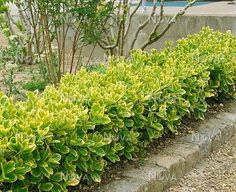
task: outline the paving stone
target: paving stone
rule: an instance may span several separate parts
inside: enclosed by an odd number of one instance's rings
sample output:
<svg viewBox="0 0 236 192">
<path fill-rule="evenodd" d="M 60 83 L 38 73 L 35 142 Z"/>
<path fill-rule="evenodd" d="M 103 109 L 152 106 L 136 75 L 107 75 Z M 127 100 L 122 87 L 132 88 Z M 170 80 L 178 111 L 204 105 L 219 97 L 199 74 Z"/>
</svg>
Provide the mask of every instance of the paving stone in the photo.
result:
<svg viewBox="0 0 236 192">
<path fill-rule="evenodd" d="M 185 136 L 182 138 L 178 139 L 178 142 L 186 143 L 190 143 L 195 144 L 199 146 L 200 154 L 201 158 L 207 156 L 209 154 L 211 147 L 211 141 L 210 141 L 208 136 L 203 133 L 195 132 L 197 133 L 194 133 L 190 135 Z"/>
<path fill-rule="evenodd" d="M 167 148 L 166 150 L 169 154 L 173 154 L 181 156 L 184 160 L 185 167 L 184 165 L 185 172 L 191 170 L 192 166 L 193 168 L 195 164 L 199 162 L 201 158 L 200 157 L 200 150 L 198 145 L 189 143 L 176 143 L 172 146 Z"/>
<path fill-rule="evenodd" d="M 166 154 L 159 154 L 155 156 L 150 157 L 149 162 L 151 163 L 155 162 L 157 165 L 167 169 L 168 170 L 161 178 L 164 185 L 164 187 L 166 187 L 176 182 L 182 175 L 183 177 L 185 166 L 184 160 L 181 156 L 173 154 L 169 156 L 167 151 Z"/>
<path fill-rule="evenodd" d="M 149 165 L 141 166 L 141 167 L 137 169 L 133 169 L 129 170 L 124 173 L 124 176 L 127 177 L 138 179 L 141 179 L 147 182 L 148 183 L 147 187 L 149 192 L 156 192 L 163 191 L 164 187 L 164 185 L 163 181 L 165 181 L 167 174 L 168 176 L 168 171 L 164 168 L 154 164 L 147 164 Z"/>
<path fill-rule="evenodd" d="M 192 134 L 179 139 L 179 141 L 184 142 L 197 144 L 200 148 L 200 153 L 202 157 L 204 157 L 208 156 L 211 152 L 212 151 L 220 147 L 222 143 L 223 143 L 228 140 L 227 139 L 231 138 L 234 132 L 233 125 L 232 121 L 229 119 L 224 119 L 224 120 L 217 118 L 212 118 L 212 119 L 205 121 L 199 125 L 199 131 L 196 132 Z"/>
<path fill-rule="evenodd" d="M 224 126 L 226 127 L 221 128 L 221 133 L 222 139 L 221 137 L 221 142 L 224 143 L 231 139 L 234 134 L 235 132 L 236 134 L 235 128 L 236 126 L 231 124 L 229 125 Z"/>
<path fill-rule="evenodd" d="M 219 115 L 215 116 L 221 120 L 225 121 L 228 120 L 233 123 L 235 123 L 236 121 L 236 113 L 222 112 L 224 113 L 217 114 Z"/>
<path fill-rule="evenodd" d="M 208 121 L 204 126 L 199 129 L 199 133 L 204 137 L 202 138 L 208 140 L 210 147 L 208 154 L 214 150 L 220 147 L 222 143 L 221 140 L 222 134 L 221 136 L 221 131 L 220 127 L 223 128 L 227 126 L 226 124 L 219 122 L 216 121 L 216 119 L 211 119 L 213 120 Z"/>
<path fill-rule="evenodd" d="M 99 191 L 100 192 L 147 192 L 148 190 L 148 189 L 144 187 L 147 186 L 147 182 L 141 179 L 127 178 L 122 178 L 124 179 L 116 180 L 106 185 L 101 187 Z"/>
<path fill-rule="evenodd" d="M 234 134 L 236 133 L 236 109 L 235 107 L 235 112 L 229 113 L 222 113 L 217 115 L 217 118 L 221 119 L 219 120 L 225 122 L 229 121 L 231 122 L 226 124 L 229 126 L 233 126 L 230 128 L 233 130 L 229 130 L 229 134 L 232 134 L 228 136 L 230 137 Z"/>
</svg>

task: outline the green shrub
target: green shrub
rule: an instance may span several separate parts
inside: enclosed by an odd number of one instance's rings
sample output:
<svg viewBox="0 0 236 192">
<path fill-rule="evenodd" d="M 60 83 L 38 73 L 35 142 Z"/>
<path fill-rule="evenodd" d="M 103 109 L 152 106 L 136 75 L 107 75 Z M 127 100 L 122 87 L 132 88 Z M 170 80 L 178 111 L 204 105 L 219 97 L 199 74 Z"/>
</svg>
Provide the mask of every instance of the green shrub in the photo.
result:
<svg viewBox="0 0 236 192">
<path fill-rule="evenodd" d="M 168 132 L 176 132 L 179 124 L 184 116 L 191 115 L 197 118 L 202 118 L 207 108 L 206 98 L 222 96 L 235 97 L 236 71 L 236 39 L 232 34 L 215 32 L 209 29 L 203 29 L 200 33 L 179 41 L 175 49 L 168 48 L 160 52 L 147 53 L 138 51 L 134 52 L 131 60 L 112 60 L 110 66 L 103 72 L 80 70 L 77 75 L 66 75 L 56 89 L 54 86 L 48 86 L 42 94 L 29 92 L 27 101 L 14 103 L 12 98 L 0 95 L 0 182 L 4 183 L 5 190 L 20 191 L 66 191 L 67 186 L 75 186 L 82 182 L 100 182 L 102 174 L 107 166 L 118 161 L 123 157 L 129 159 L 143 147 Z"/>
<path fill-rule="evenodd" d="M 45 81 L 35 80 L 33 80 L 24 84 L 23 85 L 22 87 L 26 90 L 30 91 L 34 91 L 39 90 L 37 91 L 42 91 L 46 88 L 47 84 Z"/>
</svg>

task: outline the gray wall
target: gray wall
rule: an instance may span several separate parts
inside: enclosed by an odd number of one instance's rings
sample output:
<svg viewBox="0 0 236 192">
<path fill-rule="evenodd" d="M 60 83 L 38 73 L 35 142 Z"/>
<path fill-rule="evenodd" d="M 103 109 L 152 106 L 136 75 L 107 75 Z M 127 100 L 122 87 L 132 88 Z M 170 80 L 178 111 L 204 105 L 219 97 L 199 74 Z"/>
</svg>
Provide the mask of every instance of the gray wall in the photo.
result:
<svg viewBox="0 0 236 192">
<path fill-rule="evenodd" d="M 208 26 L 212 28 L 217 30 L 224 31 L 231 30 L 236 36 L 236 15 L 234 16 L 197 16 L 185 15 L 180 18 L 160 40 L 156 42 L 152 45 L 147 48 L 148 51 L 152 48 L 159 49 L 164 47 L 166 41 L 175 41 L 181 38 L 185 37 L 189 34 L 191 34 L 199 32 L 203 26 Z M 135 32 L 141 22 L 147 19 L 148 15 L 140 13 L 136 15 L 133 19 L 129 33 L 126 43 L 126 47 L 130 47 L 132 40 Z M 155 18 L 153 18 L 148 25 L 140 34 L 135 46 L 137 48 L 144 42 L 152 28 L 155 24 Z M 103 59 L 105 54 L 104 54 L 103 50 L 97 47 L 92 57 L 98 59 Z M 92 49 L 93 48 L 89 46 L 83 51 L 83 55 L 86 57 L 90 55 Z M 7 42 L 1 33 L 0 36 L 0 46 L 6 46 Z M 69 40 L 73 34 L 69 34 L 68 39 Z M 168 16 L 164 18 L 164 23 L 168 18 Z M 68 52 L 70 52 L 70 45 L 68 48 Z"/>
<path fill-rule="evenodd" d="M 175 42 L 177 40 L 181 38 L 185 37 L 189 34 L 191 34 L 196 33 L 200 31 L 202 27 L 207 26 L 208 26 L 216 30 L 224 31 L 231 30 L 236 36 L 236 16 L 191 16 L 187 15 L 189 16 L 184 16 L 180 18 L 160 40 L 156 42 L 152 45 L 147 48 L 148 51 L 152 48 L 159 49 L 164 47 L 165 43 L 165 42 L 170 40 Z M 130 47 L 131 42 L 133 38 L 135 30 L 136 30 L 139 25 L 140 22 L 144 21 L 147 17 L 147 15 L 143 14 L 139 14 L 141 15 L 136 15 L 134 19 L 133 20 L 130 30 L 127 42 L 127 45 Z M 142 31 L 136 44 L 135 47 L 139 47 L 144 41 L 150 31 L 155 24 L 155 19 L 152 19 L 146 28 Z M 104 58 L 104 52 L 99 48 L 97 48 L 95 52 L 93 57 L 96 58 Z M 84 51 L 84 55 L 87 56 L 90 52 L 91 48 L 89 47 Z"/>
</svg>

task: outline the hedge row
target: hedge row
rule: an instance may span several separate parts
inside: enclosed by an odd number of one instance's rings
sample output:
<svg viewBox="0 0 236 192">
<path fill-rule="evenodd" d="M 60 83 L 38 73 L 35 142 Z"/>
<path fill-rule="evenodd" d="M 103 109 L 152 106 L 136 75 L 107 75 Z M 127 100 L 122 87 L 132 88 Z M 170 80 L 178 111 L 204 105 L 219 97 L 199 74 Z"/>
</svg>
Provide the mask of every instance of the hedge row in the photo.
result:
<svg viewBox="0 0 236 192">
<path fill-rule="evenodd" d="M 26 101 L 14 103 L 13 99 L 1 94 L 0 99 L 0 182 L 4 184 L 4 191 L 11 190 L 15 192 L 32 191 L 50 191 L 54 192 L 67 191 L 67 187 L 77 185 L 81 182 L 101 182 L 101 176 L 107 165 L 120 161 L 121 157 L 129 159 L 143 147 L 168 132 L 176 132 L 182 118 L 187 115 L 192 115 L 197 118 L 202 118 L 207 108 L 206 98 L 219 96 L 230 97 L 235 97 L 236 73 L 236 38 L 229 32 L 225 33 L 215 32 L 206 28 L 199 33 L 179 41 L 177 46 L 173 49 L 169 47 L 160 52 L 154 51 L 150 53 L 135 51 L 130 60 L 113 60 L 107 68 L 101 67 L 99 71 L 88 72 L 84 68 L 76 75 L 65 75 L 58 87 L 48 86 L 43 94 L 29 93 Z"/>
</svg>

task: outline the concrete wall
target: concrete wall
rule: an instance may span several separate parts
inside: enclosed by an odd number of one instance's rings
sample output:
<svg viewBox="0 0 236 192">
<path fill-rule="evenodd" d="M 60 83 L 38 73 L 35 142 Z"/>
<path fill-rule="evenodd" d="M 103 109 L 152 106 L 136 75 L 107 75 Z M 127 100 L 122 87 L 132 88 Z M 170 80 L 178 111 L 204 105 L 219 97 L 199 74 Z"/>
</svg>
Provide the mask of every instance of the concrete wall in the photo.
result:
<svg viewBox="0 0 236 192">
<path fill-rule="evenodd" d="M 166 41 L 170 41 L 170 40 L 175 42 L 179 39 L 185 37 L 189 34 L 191 34 L 196 33 L 200 31 L 202 27 L 207 26 L 208 26 L 216 30 L 224 31 L 231 30 L 233 34 L 235 34 L 236 36 L 236 15 L 234 16 L 194 16 L 186 15 L 188 16 L 184 16 L 172 26 L 166 34 L 158 41 L 151 45 L 152 46 L 147 47 L 147 51 L 153 48 L 158 49 L 160 49 L 164 47 Z M 130 30 L 127 42 L 126 42 L 128 47 L 130 47 L 134 34 L 135 31 L 141 22 L 145 20 L 148 16 L 144 14 L 139 14 L 141 15 L 136 15 L 136 16 L 133 20 Z M 151 30 L 155 24 L 155 19 L 152 19 L 146 28 L 140 33 L 139 37 L 135 46 L 137 49 L 144 42 L 147 37 L 148 34 Z M 97 48 L 94 54 L 95 59 L 96 58 L 103 58 L 104 56 L 104 52 L 99 48 Z M 91 48 L 89 48 L 84 51 L 84 55 L 87 56 L 90 52 Z M 169 18 L 167 16 L 164 20 L 165 23 L 165 20 Z"/>
<path fill-rule="evenodd" d="M 199 32 L 203 26 L 208 26 L 212 28 L 217 30 L 224 31 L 230 30 L 236 35 L 236 15 L 231 15 L 226 16 L 218 15 L 211 16 L 205 15 L 195 16 L 197 15 L 185 15 L 180 18 L 160 40 L 156 42 L 152 45 L 147 48 L 148 51 L 152 48 L 159 49 L 164 47 L 166 41 L 175 41 L 181 38 L 185 37 L 189 34 L 191 34 Z M 135 32 L 138 27 L 143 21 L 147 19 L 148 15 L 146 14 L 138 13 L 133 19 L 129 33 L 126 43 L 126 47 L 130 47 Z M 153 18 L 148 25 L 140 34 L 135 46 L 137 48 L 143 43 L 152 29 L 156 22 L 157 18 Z M 93 55 L 93 58 L 103 59 L 105 54 L 104 54 L 103 50 L 97 47 Z M 90 55 L 92 47 L 88 46 L 83 52 L 83 55 L 86 57 Z M 4 37 L 0 33 L 0 45 L 5 46 L 8 44 Z M 74 34 L 70 33 L 68 37 L 68 42 L 70 42 L 71 36 Z M 164 25 L 168 17 L 168 16 L 164 18 Z M 13 15 L 15 16 L 17 15 L 15 10 Z M 68 46 L 68 53 L 70 50 L 70 46 Z"/>
</svg>

